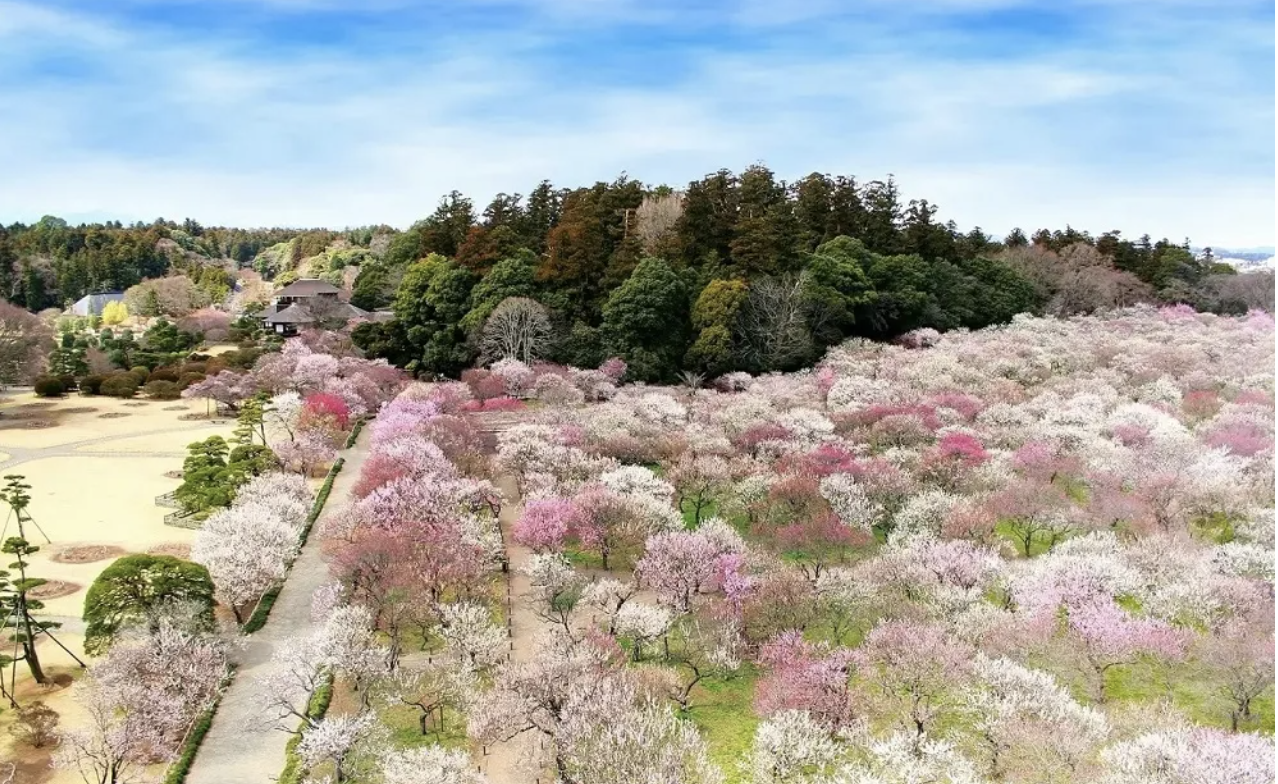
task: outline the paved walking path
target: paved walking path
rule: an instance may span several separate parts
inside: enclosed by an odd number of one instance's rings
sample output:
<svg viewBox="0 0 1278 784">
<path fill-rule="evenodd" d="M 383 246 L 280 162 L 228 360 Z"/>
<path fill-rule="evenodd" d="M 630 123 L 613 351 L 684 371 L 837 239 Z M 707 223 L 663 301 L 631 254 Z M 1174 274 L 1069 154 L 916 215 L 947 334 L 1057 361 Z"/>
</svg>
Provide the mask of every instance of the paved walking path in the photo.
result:
<svg viewBox="0 0 1278 784">
<path fill-rule="evenodd" d="M 362 464 L 367 455 L 369 432 L 365 427 L 355 447 L 343 452 L 346 464 L 336 478 L 328 501 L 273 608 L 267 624 L 258 632 L 246 638 L 246 645 L 235 658 L 238 670 L 219 707 L 210 730 L 201 747 L 187 779 L 188 784 L 269 784 L 277 779 L 284 765 L 285 748 L 290 734 L 272 728 L 274 717 L 263 713 L 257 700 L 258 692 L 257 677 L 269 671 L 271 654 L 283 640 L 312 632 L 311 607 L 313 591 L 330 580 L 327 566 L 322 556 L 320 530 L 324 520 L 342 508 L 358 478 Z"/>
</svg>

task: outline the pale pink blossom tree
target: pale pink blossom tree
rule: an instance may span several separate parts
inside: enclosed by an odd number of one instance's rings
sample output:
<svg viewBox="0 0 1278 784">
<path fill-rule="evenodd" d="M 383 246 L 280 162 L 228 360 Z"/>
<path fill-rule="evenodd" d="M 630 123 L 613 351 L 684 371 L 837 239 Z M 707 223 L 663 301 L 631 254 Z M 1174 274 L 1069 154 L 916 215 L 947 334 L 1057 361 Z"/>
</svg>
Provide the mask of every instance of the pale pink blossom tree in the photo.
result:
<svg viewBox="0 0 1278 784">
<path fill-rule="evenodd" d="M 381 769 L 384 784 L 487 784 L 487 778 L 477 770 L 469 755 L 465 751 L 434 745 L 385 752 L 381 759 Z"/>
<path fill-rule="evenodd" d="M 352 760 L 361 744 L 368 744 L 376 738 L 379 727 L 376 716 L 369 711 L 351 716 L 331 716 L 321 719 L 304 732 L 297 747 L 297 753 L 304 769 L 309 770 L 326 763 L 332 766 L 334 784 L 343 784 L 351 779 Z"/>
<path fill-rule="evenodd" d="M 1275 779 L 1274 738 L 1245 733 L 1229 734 L 1216 729 L 1198 728 L 1150 732 L 1134 739 L 1117 743 L 1102 752 L 1102 759 L 1107 769 L 1106 784 L 1267 784 Z"/>
<path fill-rule="evenodd" d="M 901 718 L 907 729 L 920 739 L 924 738 L 942 716 L 953 712 L 958 705 L 957 690 L 968 675 L 972 654 L 970 647 L 953 637 L 941 625 L 891 620 L 881 623 L 870 631 L 855 657 L 861 684 L 873 699 L 882 705 L 890 714 Z"/>
<path fill-rule="evenodd" d="M 1133 616 L 1111 600 L 1098 600 L 1070 610 L 1068 624 L 1071 639 L 1080 646 L 1084 667 L 1090 676 L 1094 696 L 1101 704 L 1107 700 L 1106 677 L 1111 669 L 1133 665 L 1144 656 L 1173 660 L 1179 659 L 1184 655 L 1189 638 L 1185 632 L 1160 621 Z"/>
</svg>

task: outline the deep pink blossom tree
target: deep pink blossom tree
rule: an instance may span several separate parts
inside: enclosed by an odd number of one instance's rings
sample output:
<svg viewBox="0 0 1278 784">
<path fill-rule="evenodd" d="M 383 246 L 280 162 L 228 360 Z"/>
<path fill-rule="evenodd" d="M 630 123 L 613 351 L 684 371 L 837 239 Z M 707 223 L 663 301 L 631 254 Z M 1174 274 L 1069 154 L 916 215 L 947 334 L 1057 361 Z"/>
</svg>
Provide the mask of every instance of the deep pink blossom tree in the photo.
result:
<svg viewBox="0 0 1278 784">
<path fill-rule="evenodd" d="M 757 660 L 765 672 L 756 685 L 754 706 L 757 713 L 766 717 L 786 710 L 805 710 L 820 723 L 831 730 L 847 725 L 853 718 L 852 705 L 849 687 L 854 658 L 851 651 L 844 649 L 833 649 L 805 641 L 799 631 L 784 632 L 762 647 Z"/>
<path fill-rule="evenodd" d="M 350 408 L 341 397 L 327 392 L 317 392 L 305 397 L 303 401 L 303 409 L 302 416 L 304 422 L 307 418 L 319 419 L 331 419 L 341 431 L 349 428 Z"/>
</svg>

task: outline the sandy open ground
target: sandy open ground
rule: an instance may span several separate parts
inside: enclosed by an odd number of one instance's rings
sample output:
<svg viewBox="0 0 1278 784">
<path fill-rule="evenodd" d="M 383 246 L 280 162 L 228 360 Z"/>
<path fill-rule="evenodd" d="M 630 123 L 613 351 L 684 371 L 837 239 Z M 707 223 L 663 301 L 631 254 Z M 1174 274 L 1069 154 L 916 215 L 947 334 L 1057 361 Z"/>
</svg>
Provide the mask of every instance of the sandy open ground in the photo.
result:
<svg viewBox="0 0 1278 784">
<path fill-rule="evenodd" d="M 206 411 L 202 401 L 151 401 L 72 396 L 47 402 L 26 393 L 0 395 L 0 475 L 22 474 L 32 487 L 29 511 L 51 543 L 37 530 L 27 530 L 28 539 L 43 548 L 32 560 L 30 574 L 63 583 L 55 593 L 66 593 L 45 600 L 45 614 L 66 623 L 57 638 L 78 654 L 82 653 L 81 615 L 86 588 L 117 556 L 163 548 L 168 551 L 189 545 L 195 532 L 163 524 L 164 515 L 173 510 L 155 505 L 154 497 L 175 489 L 181 481 L 164 475 L 181 468 L 186 445 L 214 434 L 229 437 L 234 429 L 230 421 L 182 420 L 182 416 Z M 25 678 L 26 669 L 19 667 L 18 694 L 38 697 L 62 714 L 61 727 L 74 726 L 79 712 L 73 700 L 74 686 L 45 690 Z M 81 780 L 75 773 L 53 773 L 34 763 L 19 770 L 14 784 L 74 784 Z M 76 675 L 74 661 L 49 640 L 42 640 L 40 647 L 44 667 L 60 675 Z M 21 758 L 7 729 L 14 713 L 0 712 L 0 761 Z M 11 520 L 5 536 L 16 534 Z M 74 562 L 87 556 L 98 560 Z M 0 517 L 9 517 L 5 507 Z"/>
</svg>

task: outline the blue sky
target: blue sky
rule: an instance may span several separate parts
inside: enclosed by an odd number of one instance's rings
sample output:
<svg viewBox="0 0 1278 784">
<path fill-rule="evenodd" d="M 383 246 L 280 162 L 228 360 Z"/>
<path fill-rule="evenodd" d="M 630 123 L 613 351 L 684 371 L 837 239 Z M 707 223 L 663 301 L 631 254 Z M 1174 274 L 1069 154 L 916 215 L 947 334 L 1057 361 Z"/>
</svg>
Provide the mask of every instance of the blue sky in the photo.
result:
<svg viewBox="0 0 1278 784">
<path fill-rule="evenodd" d="M 713 170 L 764 162 L 786 180 L 819 170 L 873 179 L 895 174 L 905 198 L 929 198 L 946 218 L 1000 235 L 1014 226 L 1122 230 L 1227 247 L 1274 245 L 1274 5 L 1250 0 L 545 0 L 39 0 L 0 0 L 0 223 L 57 214 L 72 220 L 196 217 L 206 224 L 332 226 L 385 222 L 403 227 L 430 212 L 442 194 L 458 188 L 483 205 L 495 192 L 527 192 L 542 178 L 573 187 L 627 173 L 646 182 L 679 185 Z"/>
</svg>

